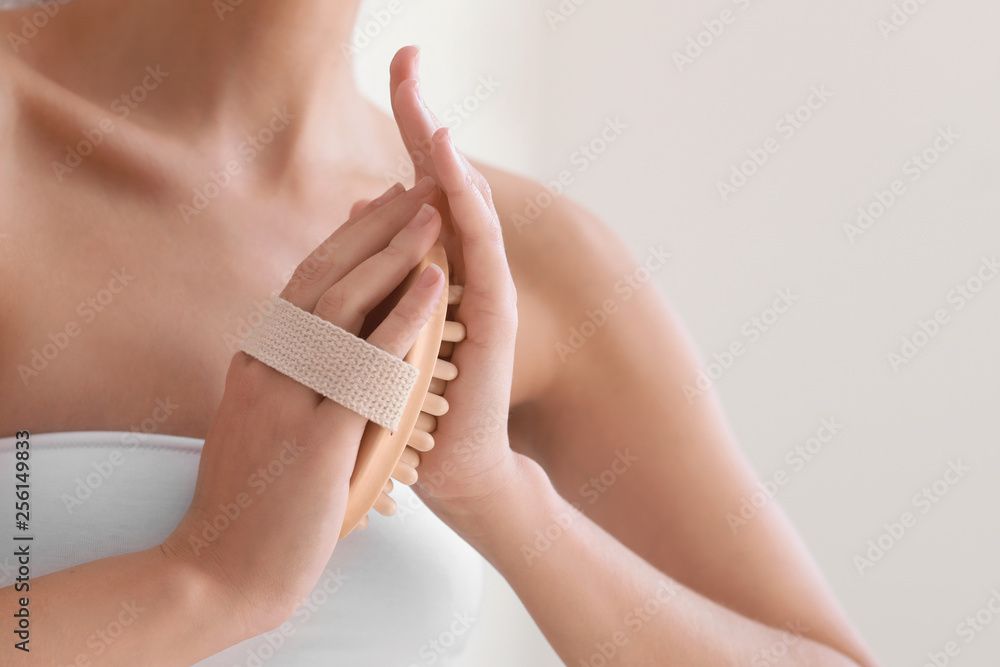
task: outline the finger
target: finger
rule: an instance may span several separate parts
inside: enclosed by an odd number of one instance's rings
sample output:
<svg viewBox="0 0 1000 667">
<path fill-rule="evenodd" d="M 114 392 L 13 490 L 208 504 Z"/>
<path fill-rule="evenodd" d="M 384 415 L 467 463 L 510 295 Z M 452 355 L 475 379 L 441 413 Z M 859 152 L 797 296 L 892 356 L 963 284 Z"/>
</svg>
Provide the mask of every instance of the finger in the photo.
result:
<svg viewBox="0 0 1000 667">
<path fill-rule="evenodd" d="M 414 165 L 419 165 L 426 174 L 437 177 L 430 155 L 433 135 L 442 125 L 422 100 L 417 79 L 409 78 L 399 84 L 392 99 L 394 114 Z"/>
<path fill-rule="evenodd" d="M 398 51 L 390 64 L 390 101 L 394 117 L 402 140 L 414 164 L 416 181 L 428 174 L 426 167 L 427 160 L 420 158 L 422 154 L 411 140 L 410 136 L 404 128 L 409 123 L 405 123 L 400 109 L 395 102 L 398 89 L 401 83 L 406 80 L 418 78 L 419 48 L 415 46 L 405 46 Z"/>
<path fill-rule="evenodd" d="M 367 207 L 371 204 L 372 200 L 362 199 L 355 202 L 351 207 L 349 214 L 349 220 L 357 218 Z"/>
<path fill-rule="evenodd" d="M 418 46 L 414 45 L 410 45 L 401 48 L 397 51 L 392 60 L 389 67 L 390 75 L 390 97 L 394 97 L 399 84 L 408 79 L 415 79 L 419 77 L 419 66 L 420 50 Z"/>
<path fill-rule="evenodd" d="M 431 178 L 426 178 L 401 196 L 397 196 L 381 206 L 376 206 L 366 215 L 355 220 L 347 229 L 337 230 L 298 265 L 280 296 L 304 310 L 313 311 L 321 295 L 342 278 L 368 258 L 385 248 L 393 237 L 407 224 L 424 204 L 435 204 L 439 196 L 439 189 Z"/>
<path fill-rule="evenodd" d="M 426 268 L 385 319 L 366 340 L 371 344 L 402 359 L 413 345 L 420 331 L 430 318 L 438 304 L 444 284 L 442 269 L 432 264 Z M 345 408 L 327 398 L 322 401 L 319 406 L 320 411 L 338 419 L 342 417 Z"/>
<path fill-rule="evenodd" d="M 434 149 L 432 156 L 439 175 L 439 184 L 447 196 L 452 217 L 461 239 L 466 275 L 464 302 L 470 293 L 489 300 L 500 299 L 506 306 L 513 287 L 504 249 L 501 225 L 456 149 L 447 128 L 442 128 L 434 136 Z"/>
<path fill-rule="evenodd" d="M 404 229 L 399 232 L 383 250 L 369 258 L 332 286 L 320 297 L 315 310 L 315 314 L 356 335 L 359 333 L 368 313 L 391 294 L 430 250 L 437 238 L 440 227 L 440 217 L 434 208 L 425 204 Z"/>
<path fill-rule="evenodd" d="M 395 118 L 403 140 L 412 156 L 416 153 L 415 165 L 419 162 L 423 172 L 436 177 L 433 161 L 428 162 L 426 158 L 428 153 L 432 151 L 434 133 L 444 126 L 426 103 L 420 92 L 419 81 L 419 49 L 415 46 L 408 46 L 399 50 L 390 65 L 390 98 Z M 487 185 L 485 178 L 462 157 L 478 186 L 482 189 Z M 491 197 L 487 197 L 488 206 L 495 211 Z"/>
<path fill-rule="evenodd" d="M 396 306 L 371 334 L 368 338 L 368 342 L 390 353 L 402 358 L 412 347 L 421 329 L 427 322 L 437 306 L 444 283 L 442 269 L 436 265 L 430 264 Z"/>
<path fill-rule="evenodd" d="M 401 184 L 396 183 L 374 200 L 363 200 L 356 203 L 352 208 L 350 216 L 352 221 L 359 217 L 363 217 L 400 195 L 405 189 Z M 315 402 L 317 396 L 313 390 L 268 367 L 271 375 L 275 380 L 288 386 L 281 390 L 289 395 L 295 393 L 304 396 Z M 247 365 L 253 364 L 266 365 L 245 353 L 241 352 L 236 356 L 242 357 Z M 333 234 L 340 233 L 345 226 L 351 223 L 350 220 Z M 359 210 L 358 204 L 365 204 Z"/>
<path fill-rule="evenodd" d="M 405 186 L 397 182 L 376 199 L 370 200 L 360 200 L 353 205 L 350 212 L 349 219 L 342 224 L 332 235 L 343 234 L 360 220 L 391 201 L 406 191 Z M 356 211 L 356 207 L 361 202 L 368 202 L 365 206 Z"/>
<path fill-rule="evenodd" d="M 401 83 L 397 89 L 397 97 L 396 104 L 400 111 L 400 116 L 411 142 L 418 146 L 421 151 L 433 152 L 434 137 L 443 127 L 421 96 L 418 83 L 414 80 L 408 80 Z M 496 216 L 496 212 L 487 180 L 468 161 L 463 154 L 458 153 L 460 159 L 475 184 L 483 195 L 488 207 Z M 432 158 L 425 166 L 425 171 L 440 181 L 440 177 Z"/>
<path fill-rule="evenodd" d="M 463 153 L 456 148 L 455 153 L 472 180 L 476 185 L 486 204 L 493 214 L 499 219 L 492 196 L 491 189 L 487 180 L 471 163 Z M 449 128 L 448 130 L 448 141 L 454 142 Z"/>
</svg>

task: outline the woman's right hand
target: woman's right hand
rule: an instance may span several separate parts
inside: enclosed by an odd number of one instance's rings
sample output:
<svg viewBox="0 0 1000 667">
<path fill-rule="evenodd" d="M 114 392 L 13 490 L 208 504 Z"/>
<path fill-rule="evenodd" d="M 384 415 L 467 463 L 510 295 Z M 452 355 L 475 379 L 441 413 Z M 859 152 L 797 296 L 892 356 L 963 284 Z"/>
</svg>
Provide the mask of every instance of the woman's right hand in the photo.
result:
<svg viewBox="0 0 1000 667">
<path fill-rule="evenodd" d="M 192 505 L 176 529 L 161 545 L 166 556 L 197 564 L 220 584 L 219 588 L 244 615 L 240 622 L 249 637 L 276 627 L 290 616 L 316 584 L 335 547 L 343 522 L 350 480 L 366 419 L 240 351 L 236 353 L 229 367 L 223 398 L 205 439 Z M 428 177 L 404 194 L 399 184 L 362 208 L 300 264 L 280 296 L 358 336 L 366 314 L 385 299 L 424 257 L 439 235 L 441 218 L 431 204 L 436 202 L 440 191 Z M 437 304 L 444 281 L 441 269 L 432 264 L 367 340 L 372 344 L 402 358 Z"/>
</svg>

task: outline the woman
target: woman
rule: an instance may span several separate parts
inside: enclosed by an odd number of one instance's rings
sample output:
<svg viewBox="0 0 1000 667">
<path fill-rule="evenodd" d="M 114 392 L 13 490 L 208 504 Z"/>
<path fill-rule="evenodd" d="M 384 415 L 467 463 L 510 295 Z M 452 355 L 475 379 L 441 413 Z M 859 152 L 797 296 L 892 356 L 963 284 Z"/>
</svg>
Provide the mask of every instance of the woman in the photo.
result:
<svg viewBox="0 0 1000 667">
<path fill-rule="evenodd" d="M 875 665 L 875 660 L 842 612 L 781 510 L 769 503 L 736 532 L 726 519 L 759 487 L 711 395 L 692 401 L 684 393 L 699 373 L 696 356 L 677 320 L 654 292 L 631 279 L 641 269 L 600 221 L 561 197 L 525 230 L 510 222 L 542 186 L 461 158 L 420 99 L 416 49 L 401 49 L 389 70 L 395 124 L 360 97 L 339 45 L 348 41 L 358 2 L 88 0 L 74 3 L 0 13 L 9 48 L 0 61 L 0 137 L 3 165 L 2 279 L 4 308 L 1 433 L 128 432 L 165 396 L 176 404 L 156 432 L 204 440 L 193 501 L 173 530 L 154 545 L 62 569 L 31 581 L 32 652 L 4 647 L 4 664 L 188 665 L 286 625 L 321 583 L 328 561 L 361 567 L 378 553 L 361 532 L 336 544 L 361 419 L 233 349 L 232 335 L 272 291 L 356 333 L 362 317 L 442 233 L 467 287 L 459 316 L 470 336 L 456 352 L 462 375 L 447 389 L 452 411 L 440 421 L 436 446 L 421 461 L 417 494 L 450 529 L 498 567 L 566 664 L 690 665 L 731 664 Z M 325 635 L 309 635 L 294 659 L 277 647 L 270 664 L 429 664 L 447 654 L 433 641 L 396 647 L 395 638 L 424 606 L 462 582 L 407 597 L 420 572 L 392 598 L 399 616 L 380 642 L 344 648 L 362 628 L 364 598 Z M 201 549 L 194 547 L 206 521 L 235 497 L 260 467 L 286 454 L 291 439 L 303 464 L 270 481 L 265 496 Z M 400 355 L 442 286 L 432 268 L 390 328 L 370 341 Z M 398 187 L 369 203 L 404 149 L 414 157 L 418 182 L 404 195 Z M 121 618 L 123 599 L 144 610 L 117 636 L 88 641 L 106 619 Z M 584 345 L 569 336 L 598 309 L 606 318 Z M 21 595 L 9 586 L 0 593 L 0 606 L 13 610 Z M 415 535 L 395 563 L 423 545 Z M 60 353 L 34 357 L 51 340 Z M 348 225 L 333 230 L 354 201 Z M 380 577 L 361 578 L 362 593 Z M 625 299 L 615 284 L 634 284 Z"/>
</svg>

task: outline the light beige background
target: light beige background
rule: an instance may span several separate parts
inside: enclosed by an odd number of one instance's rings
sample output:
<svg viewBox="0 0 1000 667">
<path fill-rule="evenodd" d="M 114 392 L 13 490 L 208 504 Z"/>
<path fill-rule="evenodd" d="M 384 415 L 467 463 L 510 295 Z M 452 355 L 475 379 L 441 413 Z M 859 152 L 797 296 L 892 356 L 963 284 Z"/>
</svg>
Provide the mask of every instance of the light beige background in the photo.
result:
<svg viewBox="0 0 1000 667">
<path fill-rule="evenodd" d="M 961 649 L 949 664 L 977 667 L 1000 655 L 1000 615 L 969 641 L 957 626 L 984 607 L 1000 584 L 1000 500 L 998 439 L 1000 276 L 958 311 L 948 292 L 975 275 L 983 256 L 1000 255 L 999 165 L 1000 6 L 988 0 L 923 3 L 900 29 L 884 37 L 878 25 L 893 14 L 893 1 L 841 0 L 835 3 L 586 1 L 553 30 L 544 15 L 559 2 L 449 3 L 432 0 L 399 0 L 400 11 L 355 59 L 364 90 L 379 104 L 388 105 L 386 67 L 396 47 L 421 44 L 425 95 L 440 110 L 472 94 L 481 75 L 502 83 L 454 133 L 471 155 L 542 180 L 569 166 L 571 153 L 597 136 L 606 118 L 618 117 L 630 127 L 572 186 L 567 194 L 602 216 L 641 257 L 650 245 L 664 245 L 674 258 L 654 279 L 683 318 L 706 359 L 744 337 L 741 327 L 771 304 L 778 289 L 789 289 L 800 299 L 715 382 L 736 433 L 762 478 L 784 469 L 790 477 L 777 494 L 855 622 L 886 665 L 920 665 L 951 640 Z M 487 605 L 464 664 L 482 666 L 560 664 L 502 579 L 492 574 Z M 716 192 L 716 183 L 770 136 L 781 146 L 727 203 Z M 873 226 L 850 242 L 843 226 L 898 177 L 907 190 Z M 909 364 L 893 369 L 887 356 L 941 307 L 949 320 Z M 917 519 L 878 563 L 861 574 L 852 560 L 907 510 Z M 672 56 L 726 8 L 735 18 L 694 63 L 680 71 Z M 812 436 L 825 416 L 844 426 L 813 460 L 795 471 L 785 454 Z M 783 138 L 774 123 L 806 101 L 812 86 L 825 86 L 833 95 L 791 138 Z M 950 127 L 959 138 L 915 183 L 903 172 L 906 161 L 933 144 L 937 130 Z M 912 498 L 959 460 L 971 469 L 927 513 Z M 374 0 L 362 10 L 361 23 L 388 3 Z"/>
</svg>

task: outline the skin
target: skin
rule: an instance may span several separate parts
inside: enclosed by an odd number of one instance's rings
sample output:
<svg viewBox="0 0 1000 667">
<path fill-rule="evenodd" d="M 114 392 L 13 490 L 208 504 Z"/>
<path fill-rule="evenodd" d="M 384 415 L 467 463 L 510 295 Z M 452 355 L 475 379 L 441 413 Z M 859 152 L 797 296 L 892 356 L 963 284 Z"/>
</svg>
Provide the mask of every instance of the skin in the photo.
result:
<svg viewBox="0 0 1000 667">
<path fill-rule="evenodd" d="M 759 487 L 712 393 L 690 403 L 681 388 L 695 381 L 700 361 L 676 317 L 653 288 L 638 289 L 582 348 L 562 361 L 556 350 L 637 264 L 603 223 L 562 196 L 521 233 L 511 221 L 540 185 L 460 157 L 420 100 L 415 49 L 402 49 L 390 68 L 394 120 L 360 98 L 338 45 L 348 40 L 357 7 L 352 3 L 246 0 L 221 20 L 204 2 L 91 0 L 64 6 L 44 30 L 0 59 L 0 281 L 0 359 L 0 431 L 129 430 L 150 415 L 159 397 L 180 405 L 159 428 L 164 433 L 206 438 L 197 493 L 231 493 L 210 463 L 240 436 L 236 426 L 258 399 L 296 396 L 290 383 L 241 380 L 231 338 L 268 292 L 286 289 L 293 270 L 347 219 L 363 215 L 407 152 L 444 193 L 427 196 L 440 212 L 439 229 L 468 292 L 459 315 L 469 330 L 460 377 L 445 394 L 454 409 L 439 423 L 439 444 L 422 460 L 417 491 L 434 511 L 500 569 L 565 663 L 587 662 L 603 642 L 616 642 L 619 664 L 745 664 L 775 646 L 787 648 L 783 664 L 876 665 L 877 661 L 851 626 L 781 509 L 771 502 L 735 534 L 724 517 Z M 187 519 L 161 548 L 81 565 L 34 581 L 33 596 L 52 615 L 35 620 L 61 634 L 31 658 L 72 661 L 92 624 L 74 619 L 112 617 L 125 592 L 149 606 L 154 621 L 123 635 L 105 664 L 191 663 L 280 623 L 309 585 L 315 566 L 335 545 L 321 540 L 306 554 L 295 582 L 274 582 L 266 555 L 243 563 L 238 535 L 207 558 L 184 551 Z M 232 158 L 239 143 L 274 120 L 276 106 L 294 116 L 205 209 L 187 217 L 178 207 Z M 324 474 L 300 490 L 327 488 L 316 522 L 335 525 L 351 450 L 343 460 L 323 462 Z M 109 115 L 117 124 L 94 153 L 61 179 L 51 164 Z M 25 381 L 16 369 L 71 320 L 80 324 L 80 333 L 43 371 Z M 123 120 L 109 113 L 108 104 L 144 79 L 146 64 L 169 72 Z M 123 268 L 132 278 L 91 321 L 78 310 Z M 393 237 L 373 224 L 342 227 L 367 230 L 357 243 L 373 256 Z M 350 442 L 350 416 L 339 414 L 322 436 Z M 246 535 L 264 534 L 281 522 L 261 509 Z M 262 438 L 246 465 L 276 454 L 277 438 Z M 19 32 L 23 12 L 0 15 L 2 33 Z M 594 481 L 608 470 L 621 470 L 617 482 L 594 495 Z M 400 230 L 416 211 L 396 210 L 387 229 Z M 537 550 L 537 532 L 563 528 L 548 547 Z M 15 595 L 0 590 L 0 608 L 13 607 Z M 327 268 L 340 273 L 356 267 L 357 258 Z M 625 451 L 635 464 L 623 469 L 615 460 Z"/>
</svg>

